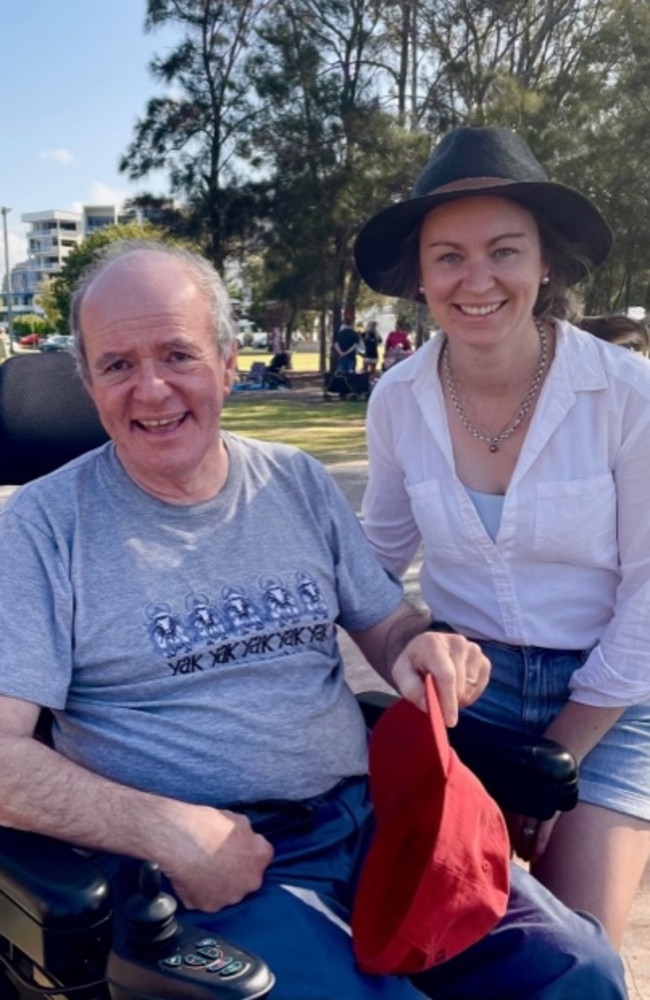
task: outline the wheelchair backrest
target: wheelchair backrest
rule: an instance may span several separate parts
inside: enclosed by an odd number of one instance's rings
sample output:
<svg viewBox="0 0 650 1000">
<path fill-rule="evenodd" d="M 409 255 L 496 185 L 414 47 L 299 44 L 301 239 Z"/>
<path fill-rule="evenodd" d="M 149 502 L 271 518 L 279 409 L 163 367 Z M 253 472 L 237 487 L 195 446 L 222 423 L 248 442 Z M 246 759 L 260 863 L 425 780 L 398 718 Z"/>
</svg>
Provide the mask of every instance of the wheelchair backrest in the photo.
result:
<svg viewBox="0 0 650 1000">
<path fill-rule="evenodd" d="M 108 440 L 93 403 L 76 371 L 74 359 L 70 353 L 63 351 L 17 355 L 0 364 L 0 485 L 20 485 L 51 471 Z"/>
</svg>

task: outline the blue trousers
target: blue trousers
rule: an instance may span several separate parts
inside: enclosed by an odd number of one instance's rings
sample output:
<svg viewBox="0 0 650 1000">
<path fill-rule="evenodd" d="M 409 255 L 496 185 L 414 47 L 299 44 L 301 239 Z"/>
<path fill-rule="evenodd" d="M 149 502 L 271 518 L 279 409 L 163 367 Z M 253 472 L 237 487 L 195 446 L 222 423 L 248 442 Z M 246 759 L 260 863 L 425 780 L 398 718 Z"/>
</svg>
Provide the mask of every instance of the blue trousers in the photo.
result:
<svg viewBox="0 0 650 1000">
<path fill-rule="evenodd" d="M 343 356 L 339 356 L 336 366 L 336 371 L 342 373 L 354 373 L 356 369 L 356 353 Z"/>
<path fill-rule="evenodd" d="M 349 779 L 334 791 L 286 810 L 246 809 L 253 825 L 273 842 L 276 853 L 261 889 L 238 904 L 212 914 L 185 911 L 184 918 L 261 956 L 274 972 L 277 982 L 270 995 L 273 1000 L 411 1000 L 428 996 L 440 1000 L 587 1000 L 620 1000 L 627 996 L 622 965 L 596 920 L 569 911 L 527 873 L 513 864 L 511 897 L 507 913 L 491 934 L 457 957 L 411 979 L 363 975 L 355 965 L 348 922 L 359 872 L 374 829 L 366 778 Z M 132 880 L 134 861 L 120 866 L 123 877 L 129 869 Z"/>
</svg>

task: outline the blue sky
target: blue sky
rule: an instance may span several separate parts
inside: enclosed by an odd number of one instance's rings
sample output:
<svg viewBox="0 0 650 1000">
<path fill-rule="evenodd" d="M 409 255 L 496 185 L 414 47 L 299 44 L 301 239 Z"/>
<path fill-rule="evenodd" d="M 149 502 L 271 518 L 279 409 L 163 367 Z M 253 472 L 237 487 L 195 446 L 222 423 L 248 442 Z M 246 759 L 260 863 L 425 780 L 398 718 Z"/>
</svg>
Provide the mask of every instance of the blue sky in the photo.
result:
<svg viewBox="0 0 650 1000">
<path fill-rule="evenodd" d="M 117 164 L 132 138 L 134 122 L 142 115 L 148 98 L 161 91 L 146 68 L 154 53 L 163 53 L 178 36 L 169 28 L 145 35 L 143 28 L 147 0 L 1 0 L 0 42 L 0 205 L 12 209 L 7 216 L 10 265 L 26 257 L 25 225 L 19 220 L 23 213 L 48 209 L 74 210 L 84 203 L 113 203 L 144 189 L 166 194 L 166 178 L 160 175 L 134 183 L 118 173 Z M 0 238 L 0 276 L 5 274 L 4 240 Z"/>
</svg>

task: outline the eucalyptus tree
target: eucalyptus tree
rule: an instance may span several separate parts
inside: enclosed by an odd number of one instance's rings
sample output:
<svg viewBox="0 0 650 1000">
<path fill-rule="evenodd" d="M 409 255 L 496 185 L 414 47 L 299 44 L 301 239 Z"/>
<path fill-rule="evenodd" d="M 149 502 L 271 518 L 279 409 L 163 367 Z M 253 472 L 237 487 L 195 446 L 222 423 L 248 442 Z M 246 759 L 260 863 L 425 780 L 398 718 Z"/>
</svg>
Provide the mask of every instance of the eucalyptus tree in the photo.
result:
<svg viewBox="0 0 650 1000">
<path fill-rule="evenodd" d="M 153 171 L 162 169 L 168 172 L 172 192 L 183 197 L 195 221 L 195 230 L 208 257 L 220 268 L 227 253 L 228 240 L 240 222 L 239 183 L 243 167 L 241 157 L 256 110 L 246 66 L 255 34 L 255 24 L 269 6 L 266 0 L 147 0 L 146 31 L 172 26 L 179 31 L 179 42 L 163 55 L 154 57 L 149 67 L 155 81 L 163 86 L 163 92 L 148 101 L 144 114 L 135 124 L 133 140 L 120 162 L 120 170 L 133 179 L 144 178 Z"/>
<path fill-rule="evenodd" d="M 569 87 L 582 62 L 585 45 L 596 30 L 610 0 L 442 0 L 418 0 L 412 17 L 416 19 L 417 48 L 412 45 L 412 56 L 417 63 L 410 73 L 413 84 L 412 104 L 419 126 L 441 131 L 469 121 L 479 123 L 490 118 L 496 103 L 505 123 L 518 124 L 520 109 L 516 101 L 512 106 L 505 103 L 513 96 L 509 83 L 514 80 L 521 91 L 532 95 L 547 88 L 551 81 L 557 81 L 559 90 Z"/>
<path fill-rule="evenodd" d="M 641 305 L 650 308 L 650 5 L 632 0 L 615 0 L 603 25 L 600 41 L 601 64 L 608 64 L 607 72 L 601 75 L 601 90 L 607 98 L 606 103 L 600 98 L 597 111 L 592 118 L 592 140 L 589 145 L 589 156 L 583 156 L 581 164 L 614 231 L 615 237 L 614 250 L 608 263 L 597 275 L 591 287 L 588 303 L 592 310 L 620 309 Z"/>
<path fill-rule="evenodd" d="M 367 213 L 382 206 L 396 192 L 407 190 L 412 178 L 413 146 L 421 144 L 422 136 L 407 137 L 390 111 L 390 75 L 386 70 L 382 5 L 370 0 L 280 0 L 273 6 L 273 15 L 260 30 L 262 42 L 255 74 L 257 91 L 266 112 L 259 119 L 252 139 L 259 156 L 255 163 L 268 172 L 272 194 L 272 214 L 264 238 L 267 266 L 274 291 L 292 300 L 295 311 L 312 306 L 336 326 L 343 310 L 353 310 L 358 297 L 359 278 L 352 264 L 352 241 Z"/>
</svg>

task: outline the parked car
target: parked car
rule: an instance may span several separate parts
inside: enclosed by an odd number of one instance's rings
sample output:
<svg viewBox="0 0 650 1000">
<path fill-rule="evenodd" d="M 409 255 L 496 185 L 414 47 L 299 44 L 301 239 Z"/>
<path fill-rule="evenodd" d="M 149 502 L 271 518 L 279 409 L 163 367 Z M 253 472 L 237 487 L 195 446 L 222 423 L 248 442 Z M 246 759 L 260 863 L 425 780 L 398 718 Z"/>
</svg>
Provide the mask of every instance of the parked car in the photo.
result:
<svg viewBox="0 0 650 1000">
<path fill-rule="evenodd" d="M 257 331 L 250 334 L 251 340 L 251 347 L 254 349 L 268 351 L 270 346 L 270 336 L 268 332 L 263 332 Z"/>
<path fill-rule="evenodd" d="M 39 345 L 40 352 L 59 351 L 70 350 L 73 346 L 73 336 L 65 334 L 53 334 L 43 339 Z"/>
<path fill-rule="evenodd" d="M 270 333 L 262 331 L 253 331 L 248 330 L 244 331 L 238 331 L 235 336 L 240 348 L 244 348 L 249 347 L 253 349 L 266 351 L 270 349 Z"/>
<path fill-rule="evenodd" d="M 30 333 L 19 338 L 19 345 L 22 346 L 33 347 L 37 347 L 40 343 L 43 338 L 40 334 L 34 333 Z"/>
</svg>

